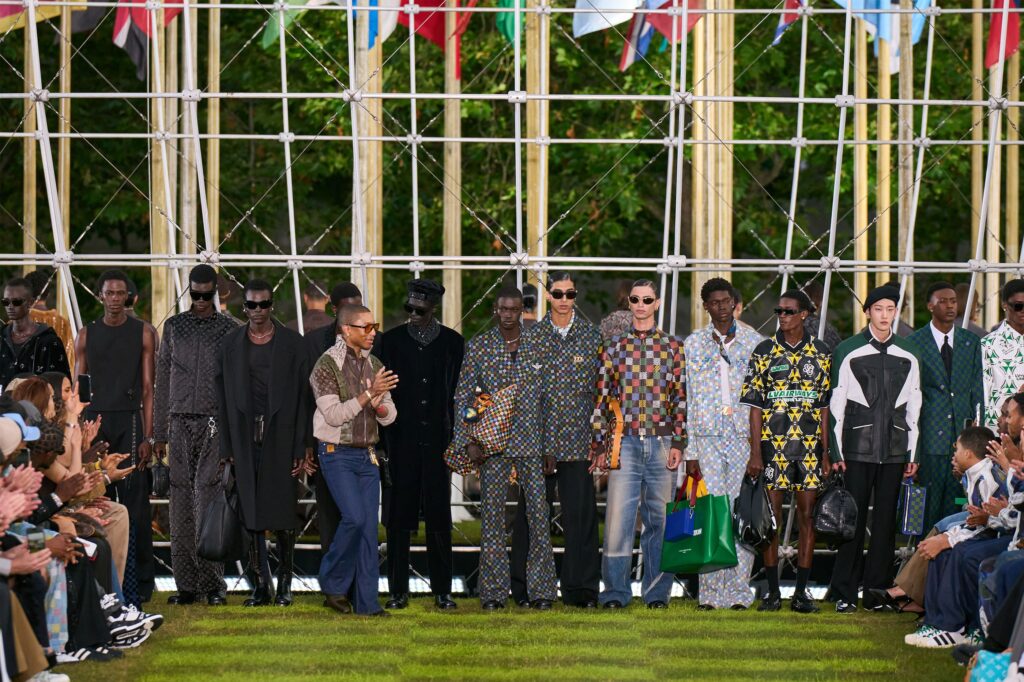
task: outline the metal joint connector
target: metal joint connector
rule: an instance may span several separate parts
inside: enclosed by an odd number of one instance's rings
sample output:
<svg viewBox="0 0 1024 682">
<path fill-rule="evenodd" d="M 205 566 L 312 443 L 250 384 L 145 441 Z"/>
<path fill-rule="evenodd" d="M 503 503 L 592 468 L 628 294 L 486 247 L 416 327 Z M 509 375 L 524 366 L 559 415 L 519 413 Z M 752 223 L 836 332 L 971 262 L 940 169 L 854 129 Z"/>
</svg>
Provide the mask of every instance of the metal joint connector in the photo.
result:
<svg viewBox="0 0 1024 682">
<path fill-rule="evenodd" d="M 832 256 L 830 257 L 822 257 L 820 260 L 820 269 L 823 271 L 836 271 L 840 268 L 841 260 L 838 256 Z"/>
<path fill-rule="evenodd" d="M 534 143 L 538 146 L 546 147 L 551 145 L 551 138 L 548 136 L 541 136 L 534 139 Z"/>
<path fill-rule="evenodd" d="M 410 15 L 416 14 L 421 11 L 421 7 L 414 3 L 411 3 L 401 8 L 404 12 Z"/>
<path fill-rule="evenodd" d="M 426 268 L 426 264 L 422 261 L 410 261 L 409 268 L 410 272 L 415 273 L 422 273 Z"/>
<path fill-rule="evenodd" d="M 551 15 L 551 5 L 543 4 L 537 8 L 537 14 L 542 15 Z"/>
<path fill-rule="evenodd" d="M 795 266 L 790 264 L 781 264 L 777 266 L 777 272 L 781 275 L 793 275 L 795 272 Z"/>
<path fill-rule="evenodd" d="M 510 253 L 510 265 L 514 267 L 521 266 L 527 266 L 529 263 L 529 252 Z"/>
<path fill-rule="evenodd" d="M 684 104 L 687 106 L 692 106 L 694 99 L 693 93 L 689 91 L 684 92 L 676 91 L 673 94 L 673 104 L 677 106 Z"/>
<path fill-rule="evenodd" d="M 531 264 L 531 269 L 538 277 L 538 279 L 542 279 L 541 275 L 549 270 L 549 263 L 546 261 L 536 261 Z"/>
<path fill-rule="evenodd" d="M 855 97 L 851 95 L 837 95 L 835 98 L 835 103 L 838 108 L 846 108 L 854 106 Z"/>
<path fill-rule="evenodd" d="M 657 265 L 656 270 L 657 274 L 662 275 L 662 276 L 671 274 L 674 270 L 666 263 L 661 263 Z"/>
<path fill-rule="evenodd" d="M 32 89 L 30 92 L 30 99 L 34 102 L 49 102 L 49 91 L 46 89 Z"/>
<path fill-rule="evenodd" d="M 681 269 L 687 267 L 687 260 L 686 256 L 682 255 L 677 256 L 673 255 L 672 256 L 668 256 L 667 261 L 668 266 L 673 269 Z"/>
<path fill-rule="evenodd" d="M 163 7 L 163 3 L 159 0 L 147 0 L 145 3 L 145 9 L 148 11 L 157 11 Z"/>
<path fill-rule="evenodd" d="M 53 265 L 55 268 L 63 265 L 69 265 L 73 263 L 74 259 L 74 253 L 71 251 L 58 251 L 53 254 Z"/>
<path fill-rule="evenodd" d="M 280 132 L 278 135 L 278 141 L 282 143 L 291 143 L 295 141 L 295 137 L 294 133 L 290 132 Z"/>
<path fill-rule="evenodd" d="M 171 138 L 170 134 L 166 131 L 157 130 L 154 134 L 155 139 L 158 141 L 165 142 L 170 140 Z"/>
<path fill-rule="evenodd" d="M 967 264 L 970 271 L 975 272 L 983 273 L 988 271 L 989 265 L 986 259 L 970 259 Z"/>
<path fill-rule="evenodd" d="M 284 0 L 278 0 L 274 3 L 273 7 L 275 11 L 282 12 L 288 9 L 288 3 Z"/>
<path fill-rule="evenodd" d="M 353 253 L 353 264 L 359 266 L 367 266 L 371 264 L 371 252 L 361 252 L 359 253 Z"/>
<path fill-rule="evenodd" d="M 1008 107 L 1008 100 L 1005 98 L 989 98 L 989 110 L 1006 110 Z"/>
<path fill-rule="evenodd" d="M 527 100 L 526 99 L 526 91 L 508 91 L 508 99 L 509 103 L 514 104 L 525 104 Z"/>
<path fill-rule="evenodd" d="M 212 265 L 216 265 L 220 263 L 219 252 L 214 251 L 204 250 L 198 254 L 201 263 Z"/>
<path fill-rule="evenodd" d="M 175 270 L 181 270 L 187 266 L 187 262 L 181 259 L 171 259 L 167 261 L 167 268 Z"/>
<path fill-rule="evenodd" d="M 806 137 L 795 137 L 790 139 L 790 147 L 803 149 L 807 146 L 808 142 Z"/>
<path fill-rule="evenodd" d="M 803 5 L 798 7 L 796 13 L 799 18 L 804 16 L 811 17 L 814 15 L 814 8 L 808 5 Z"/>
<path fill-rule="evenodd" d="M 942 13 L 942 8 L 934 4 L 923 10 L 925 16 L 930 17 L 939 17 Z"/>
<path fill-rule="evenodd" d="M 925 136 L 921 137 L 915 138 L 914 143 L 915 147 L 919 148 L 923 148 L 927 149 L 930 148 L 932 142 L 930 137 Z"/>
<path fill-rule="evenodd" d="M 417 145 L 422 144 L 423 139 L 422 135 L 416 134 L 410 134 L 406 136 L 406 142 L 411 145 Z"/>
<path fill-rule="evenodd" d="M 361 91 L 357 90 L 353 90 L 346 88 L 342 93 L 342 100 L 345 102 L 353 102 L 351 101 L 360 102 L 362 99 L 362 95 Z"/>
<path fill-rule="evenodd" d="M 913 276 L 914 272 L 914 268 L 907 266 L 901 266 L 897 268 L 897 273 L 900 277 L 907 276 Z"/>
<path fill-rule="evenodd" d="M 662 143 L 664 147 L 669 148 L 675 146 L 676 142 L 676 138 L 667 137 L 662 138 Z"/>
<path fill-rule="evenodd" d="M 197 89 L 190 89 L 188 90 L 183 90 L 181 95 L 183 100 L 187 102 L 199 102 L 201 98 L 201 91 Z"/>
<path fill-rule="evenodd" d="M 303 262 L 299 259 L 287 259 L 286 266 L 289 271 L 297 271 L 303 269 Z"/>
</svg>

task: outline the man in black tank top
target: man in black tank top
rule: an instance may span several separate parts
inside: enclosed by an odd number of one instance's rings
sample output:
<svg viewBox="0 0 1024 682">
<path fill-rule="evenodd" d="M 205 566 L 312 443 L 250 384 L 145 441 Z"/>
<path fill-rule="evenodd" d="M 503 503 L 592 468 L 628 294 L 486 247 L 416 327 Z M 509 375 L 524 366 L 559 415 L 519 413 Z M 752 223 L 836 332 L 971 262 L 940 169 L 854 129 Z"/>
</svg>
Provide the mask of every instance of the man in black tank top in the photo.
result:
<svg viewBox="0 0 1024 682">
<path fill-rule="evenodd" d="M 137 604 L 150 600 L 154 587 L 154 567 L 149 496 L 151 484 L 148 464 L 153 443 L 153 397 L 156 339 L 155 330 L 136 318 L 127 315 L 125 301 L 128 294 L 128 278 L 122 271 L 109 270 L 100 275 L 97 286 L 104 309 L 103 317 L 85 326 L 79 333 L 76 342 L 76 376 L 90 373 L 92 380 L 92 400 L 86 412 L 87 418 L 103 417 L 98 439 L 110 443 L 110 451 L 131 454 L 122 466 L 138 465 L 136 471 L 109 488 L 107 494 L 127 507 L 131 523 L 128 558 L 123 588 L 127 602 Z"/>
</svg>

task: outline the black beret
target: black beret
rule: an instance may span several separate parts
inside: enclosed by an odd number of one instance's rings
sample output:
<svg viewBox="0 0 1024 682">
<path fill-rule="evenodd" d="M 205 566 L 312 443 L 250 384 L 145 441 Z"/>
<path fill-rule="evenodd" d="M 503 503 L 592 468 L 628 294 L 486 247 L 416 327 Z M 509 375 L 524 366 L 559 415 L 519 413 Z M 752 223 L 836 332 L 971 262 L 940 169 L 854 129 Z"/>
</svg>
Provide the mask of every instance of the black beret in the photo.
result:
<svg viewBox="0 0 1024 682">
<path fill-rule="evenodd" d="M 900 292 L 899 288 L 889 285 L 885 285 L 876 288 L 870 291 L 863 305 L 863 310 L 866 311 L 873 305 L 879 301 L 887 299 L 892 300 L 894 304 L 899 305 Z"/>
<path fill-rule="evenodd" d="M 427 279 L 415 279 L 409 281 L 407 284 L 409 298 L 423 300 L 433 304 L 438 303 L 445 292 L 444 286 L 434 281 Z"/>
</svg>

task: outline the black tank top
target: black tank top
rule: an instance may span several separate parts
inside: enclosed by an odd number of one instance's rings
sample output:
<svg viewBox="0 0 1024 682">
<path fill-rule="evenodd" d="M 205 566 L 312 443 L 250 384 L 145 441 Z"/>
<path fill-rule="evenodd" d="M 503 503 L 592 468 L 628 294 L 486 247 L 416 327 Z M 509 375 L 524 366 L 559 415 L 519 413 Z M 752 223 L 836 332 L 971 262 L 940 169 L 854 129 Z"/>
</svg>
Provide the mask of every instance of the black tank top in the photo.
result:
<svg viewBox="0 0 1024 682">
<path fill-rule="evenodd" d="M 141 408 L 142 393 L 141 388 L 142 377 L 141 366 L 144 327 L 142 322 L 136 318 L 129 316 L 123 324 L 115 327 L 106 325 L 101 318 L 88 325 L 86 354 L 89 373 L 92 378 L 93 399 L 90 405 L 90 412 L 114 411 L 134 411 Z"/>
</svg>

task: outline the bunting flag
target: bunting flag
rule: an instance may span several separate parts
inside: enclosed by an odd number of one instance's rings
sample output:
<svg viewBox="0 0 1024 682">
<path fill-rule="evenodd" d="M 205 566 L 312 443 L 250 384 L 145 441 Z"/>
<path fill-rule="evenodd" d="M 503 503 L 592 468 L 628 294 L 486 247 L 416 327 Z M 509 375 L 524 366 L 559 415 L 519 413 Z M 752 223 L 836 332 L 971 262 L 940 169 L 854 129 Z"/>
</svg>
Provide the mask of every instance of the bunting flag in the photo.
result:
<svg viewBox="0 0 1024 682">
<path fill-rule="evenodd" d="M 369 40 L 369 47 L 374 48 L 378 40 L 382 43 L 387 40 L 396 29 L 398 23 L 400 0 L 370 0 L 370 5 L 380 7 L 380 11 L 370 11 Z"/>
<path fill-rule="evenodd" d="M 647 19 L 647 14 L 643 12 L 637 12 L 633 16 L 626 34 L 619 69 L 622 73 L 634 63 L 644 58 L 648 52 L 655 30 Z"/>
<path fill-rule="evenodd" d="M 514 43 L 515 37 L 514 11 L 496 13 L 496 25 L 499 32 L 509 43 Z M 498 6 L 502 8 L 513 9 L 514 5 L 513 0 L 499 0 Z M 520 36 L 525 36 L 525 12 L 521 16 Z M 522 0 L 518 1 L 519 8 L 523 6 Z"/>
<path fill-rule="evenodd" d="M 643 0 L 576 0 L 576 9 L 597 10 L 597 12 L 590 12 L 573 14 L 573 36 L 577 38 L 590 33 L 605 30 L 619 24 L 627 22 L 633 17 L 634 11 L 643 5 Z"/>
<path fill-rule="evenodd" d="M 28 14 L 26 8 L 20 5 L 0 5 L 0 36 L 10 31 L 24 28 Z M 60 16 L 61 7 L 49 5 L 46 0 L 42 0 L 36 7 L 36 23 Z M 72 12 L 77 12 L 85 10 L 85 6 L 72 6 Z"/>
<path fill-rule="evenodd" d="M 999 46 L 1001 38 L 1003 14 L 999 11 L 990 15 L 989 34 L 985 59 L 985 66 L 990 69 L 1019 50 L 1020 36 L 1020 14 L 1010 11 L 1007 15 L 1007 20 L 1005 49 L 1001 59 L 999 53 Z M 993 0 L 993 9 L 1000 10 L 1008 3 L 1011 10 L 1019 7 L 1017 0 Z"/>
<path fill-rule="evenodd" d="M 704 15 L 693 11 L 704 9 L 704 0 L 688 0 L 687 23 L 685 33 L 682 29 L 683 16 L 681 12 L 675 19 L 677 38 L 689 33 Z M 647 21 L 670 42 L 672 42 L 673 25 L 672 16 L 668 14 L 648 14 Z M 669 0 L 660 4 L 658 9 L 667 9 L 672 7 L 674 0 Z"/>
<path fill-rule="evenodd" d="M 443 51 L 446 47 L 446 23 L 445 18 L 447 13 L 443 12 L 430 11 L 430 8 L 444 7 L 447 0 L 423 0 L 415 3 L 420 7 L 420 12 L 416 13 L 415 26 L 415 32 L 431 41 Z M 472 12 L 457 17 L 455 30 L 453 34 L 456 53 L 456 78 L 461 80 L 461 37 L 467 28 L 472 16 Z M 399 24 L 408 27 L 410 15 L 404 12 L 399 12 L 397 19 Z M 455 6 L 475 7 L 479 0 L 469 0 L 463 4 L 457 1 Z M 401 0 L 401 5 L 411 4 L 410 0 Z"/>
<path fill-rule="evenodd" d="M 784 9 L 786 10 L 781 16 L 771 45 L 775 46 L 779 44 L 784 34 L 792 24 L 796 22 L 799 17 L 797 10 L 806 5 L 806 0 L 785 0 L 785 4 Z"/>
<path fill-rule="evenodd" d="M 113 43 L 126 51 L 136 66 L 136 74 L 139 80 L 145 80 L 148 67 L 148 44 L 151 37 L 151 12 L 147 10 L 145 0 L 118 0 L 114 22 Z M 165 8 L 163 13 L 165 27 L 182 11 L 181 6 L 174 8 Z"/>
<path fill-rule="evenodd" d="M 879 39 L 888 41 L 890 45 L 890 56 L 889 73 L 896 74 L 899 70 L 899 28 L 901 15 L 897 13 L 859 13 L 861 9 L 899 10 L 899 3 L 892 0 L 834 0 L 837 4 L 844 8 L 850 3 L 856 17 L 865 21 L 867 32 L 875 38 L 874 52 L 877 59 L 879 52 Z M 916 45 L 922 36 L 926 21 L 925 11 L 933 4 L 933 0 L 914 0 L 913 5 L 917 11 L 911 15 L 911 44 Z"/>
</svg>

